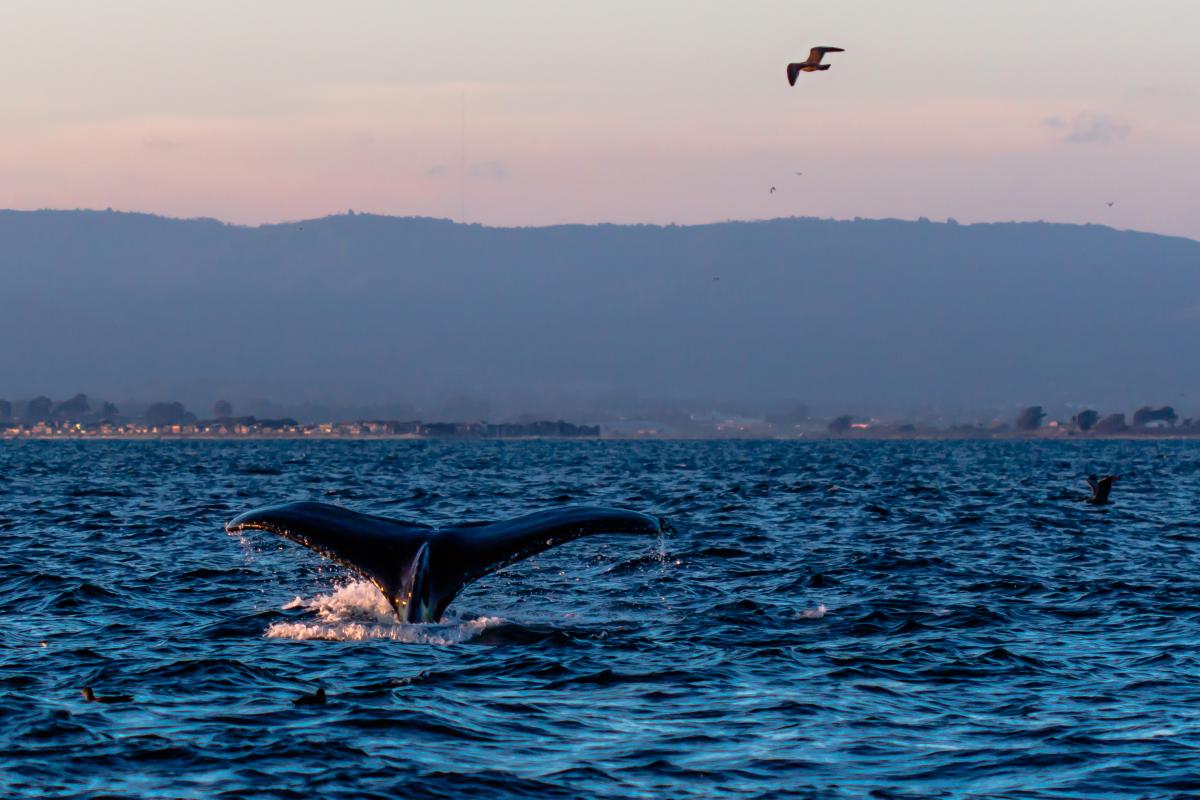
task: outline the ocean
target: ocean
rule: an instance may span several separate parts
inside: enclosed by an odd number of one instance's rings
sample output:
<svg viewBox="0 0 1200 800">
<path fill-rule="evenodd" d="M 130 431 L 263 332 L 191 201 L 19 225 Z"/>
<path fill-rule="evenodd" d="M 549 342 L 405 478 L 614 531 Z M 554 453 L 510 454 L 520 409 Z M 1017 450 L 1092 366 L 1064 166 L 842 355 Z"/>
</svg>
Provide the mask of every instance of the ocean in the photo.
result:
<svg viewBox="0 0 1200 800">
<path fill-rule="evenodd" d="M 1200 796 L 1200 444 L 1173 441 L 1007 442 L 396 441 L 86 442 L 0 442 L 0 797 L 284 798 L 637 797 L 692 798 L 1167 798 Z M 439 624 L 399 624 L 375 588 L 300 546 L 267 533 L 225 534 L 224 522 L 255 505 L 308 499 L 431 524 L 506 518 L 566 504 L 615 506 L 661 515 L 673 529 L 661 537 L 596 536 L 550 550 L 470 585 Z M 1085 475 L 1119 472 L 1111 506 L 1088 506 Z M 131 703 L 85 703 L 82 687 L 130 696 Z M 295 708 L 293 698 L 324 686 L 327 705 Z"/>
</svg>

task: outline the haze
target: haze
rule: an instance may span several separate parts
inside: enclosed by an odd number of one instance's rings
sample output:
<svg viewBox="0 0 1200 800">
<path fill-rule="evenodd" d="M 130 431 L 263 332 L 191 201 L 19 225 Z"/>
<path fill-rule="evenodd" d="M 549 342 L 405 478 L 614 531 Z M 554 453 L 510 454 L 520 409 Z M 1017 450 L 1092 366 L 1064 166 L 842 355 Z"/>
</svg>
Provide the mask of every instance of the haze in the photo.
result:
<svg viewBox="0 0 1200 800">
<path fill-rule="evenodd" d="M 525 2 L 445 4 L 280 2 L 46 4 L 6 2 L 0 62 L 5 115 L 0 135 L 0 208 L 112 208 L 249 223 L 313 217 L 352 208 L 385 214 L 445 217 L 498 225 L 537 225 L 566 222 L 699 222 L 797 215 L 1087 222 L 1200 238 L 1200 218 L 1190 211 L 1200 174 L 1200 50 L 1193 42 L 1200 6 L 1181 2 L 838 2 Z M 789 89 L 783 67 L 815 43 L 845 47 L 830 70 Z"/>
</svg>

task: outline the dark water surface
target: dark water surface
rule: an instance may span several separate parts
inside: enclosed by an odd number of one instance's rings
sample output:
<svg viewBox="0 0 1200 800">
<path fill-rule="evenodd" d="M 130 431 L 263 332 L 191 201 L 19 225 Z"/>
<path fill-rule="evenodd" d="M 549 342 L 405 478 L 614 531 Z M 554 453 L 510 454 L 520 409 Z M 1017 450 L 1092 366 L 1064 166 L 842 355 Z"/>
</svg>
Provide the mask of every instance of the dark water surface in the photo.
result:
<svg viewBox="0 0 1200 800">
<path fill-rule="evenodd" d="M 0 442 L 0 796 L 95 797 L 778 797 L 1200 797 L 1200 445 L 1175 442 L 1005 443 L 417 442 L 72 443 Z M 562 546 L 478 582 L 455 601 L 443 625 L 397 625 L 376 591 L 300 547 L 267 534 L 229 537 L 221 526 L 235 513 L 259 505 L 303 498 L 428 522 L 507 517 L 568 502 L 620 506 L 664 515 L 677 529 L 664 538 L 599 537 Z M 1110 508 L 1085 506 L 1083 476 L 1092 471 L 1121 472 Z M 79 687 L 136 696 L 125 705 L 85 704 Z M 293 708 L 292 698 L 321 684 L 330 695 L 325 707 Z"/>
</svg>

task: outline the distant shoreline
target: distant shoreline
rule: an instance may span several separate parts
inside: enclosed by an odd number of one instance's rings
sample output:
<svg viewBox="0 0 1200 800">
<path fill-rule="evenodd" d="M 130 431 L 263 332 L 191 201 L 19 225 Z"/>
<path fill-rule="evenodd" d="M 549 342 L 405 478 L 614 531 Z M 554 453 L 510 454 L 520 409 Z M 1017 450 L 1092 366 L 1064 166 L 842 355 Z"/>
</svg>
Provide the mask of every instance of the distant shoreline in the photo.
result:
<svg viewBox="0 0 1200 800">
<path fill-rule="evenodd" d="M 1200 440 L 1200 434 L 1153 430 L 1144 432 L 1130 431 L 1107 434 L 1016 432 L 981 433 L 977 435 L 955 433 L 867 434 L 833 435 L 825 433 L 815 433 L 808 435 L 778 436 L 761 435 L 725 436 L 670 434 L 627 435 L 613 434 L 564 436 L 542 435 L 504 436 L 431 436 L 416 434 L 303 434 L 291 433 L 269 434 L 185 434 L 165 433 L 127 434 L 45 433 L 0 434 L 1 442 L 40 441 L 174 441 L 215 441 L 230 442 L 253 441 L 429 441 L 433 442 L 572 441 L 598 442 L 676 441 L 750 442 L 757 441 L 795 442 L 976 441 L 1069 442 L 1104 441 L 1145 441 Z"/>
</svg>

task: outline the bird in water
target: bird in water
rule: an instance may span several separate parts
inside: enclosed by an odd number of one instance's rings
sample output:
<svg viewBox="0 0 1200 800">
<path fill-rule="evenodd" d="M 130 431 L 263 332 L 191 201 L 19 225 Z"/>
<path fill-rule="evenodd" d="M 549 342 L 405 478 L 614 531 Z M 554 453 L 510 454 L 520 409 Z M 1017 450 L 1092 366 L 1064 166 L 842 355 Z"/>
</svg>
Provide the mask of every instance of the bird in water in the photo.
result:
<svg viewBox="0 0 1200 800">
<path fill-rule="evenodd" d="M 293 704 L 298 707 L 303 706 L 323 705 L 326 704 L 326 693 L 324 687 L 319 687 L 314 693 L 301 695 L 301 696 L 293 700 Z"/>
<path fill-rule="evenodd" d="M 1113 484 L 1120 477 L 1116 475 L 1107 475 L 1099 478 L 1095 475 L 1089 475 L 1087 481 L 1092 493 L 1091 497 L 1086 502 L 1096 505 L 1109 504 L 1109 497 Z"/>
<path fill-rule="evenodd" d="M 821 46 L 812 48 L 806 61 L 789 63 L 787 67 L 787 74 L 789 85 L 794 86 L 800 72 L 811 72 L 828 70 L 831 66 L 821 63 L 825 53 L 844 52 L 844 48 Z"/>
<path fill-rule="evenodd" d="M 97 702 L 106 704 L 131 702 L 134 698 L 130 695 L 96 695 L 91 687 L 83 687 L 82 692 L 86 702 Z"/>
</svg>

